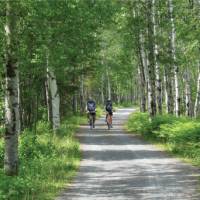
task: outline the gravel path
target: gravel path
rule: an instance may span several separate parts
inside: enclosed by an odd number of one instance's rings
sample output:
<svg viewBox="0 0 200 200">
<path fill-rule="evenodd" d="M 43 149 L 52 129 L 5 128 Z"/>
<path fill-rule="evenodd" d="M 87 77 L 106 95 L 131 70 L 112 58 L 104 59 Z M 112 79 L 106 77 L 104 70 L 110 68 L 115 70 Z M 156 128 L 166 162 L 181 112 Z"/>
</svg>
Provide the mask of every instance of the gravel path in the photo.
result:
<svg viewBox="0 0 200 200">
<path fill-rule="evenodd" d="M 55 200 L 200 200 L 200 192 L 198 193 L 199 182 L 198 182 L 200 171 L 193 167 L 167 155 L 166 153 L 159 150 L 152 145 L 132 135 L 124 134 L 123 125 L 129 114 L 135 110 L 131 109 L 119 109 L 114 115 L 113 121 L 114 127 L 111 131 L 107 130 L 104 122 L 105 118 L 99 119 L 96 123 L 96 128 L 93 130 L 89 130 L 87 126 L 82 126 L 78 134 L 77 134 L 80 140 L 83 153 L 83 158 L 81 163 L 80 170 L 77 176 L 70 187 L 62 192 L 60 196 Z"/>
</svg>

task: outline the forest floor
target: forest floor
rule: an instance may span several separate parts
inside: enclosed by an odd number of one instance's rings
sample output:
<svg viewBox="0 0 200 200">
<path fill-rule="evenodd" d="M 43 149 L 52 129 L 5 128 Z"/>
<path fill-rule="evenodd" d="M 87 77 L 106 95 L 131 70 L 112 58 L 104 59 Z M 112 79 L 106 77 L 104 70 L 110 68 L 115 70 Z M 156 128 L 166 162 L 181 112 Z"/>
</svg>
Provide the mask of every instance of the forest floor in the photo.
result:
<svg viewBox="0 0 200 200">
<path fill-rule="evenodd" d="M 199 182 L 200 174 L 200 170 L 169 155 L 163 151 L 134 135 L 125 134 L 123 126 L 129 115 L 135 109 L 119 109 L 114 113 L 112 130 L 107 130 L 105 122 L 105 116 L 96 121 L 96 128 L 90 131 L 88 126 L 82 126 L 77 134 L 81 144 L 82 155 L 82 159 L 79 171 L 76 177 L 68 189 L 64 189 L 60 195 L 56 200 L 200 200 L 200 186 Z"/>
</svg>

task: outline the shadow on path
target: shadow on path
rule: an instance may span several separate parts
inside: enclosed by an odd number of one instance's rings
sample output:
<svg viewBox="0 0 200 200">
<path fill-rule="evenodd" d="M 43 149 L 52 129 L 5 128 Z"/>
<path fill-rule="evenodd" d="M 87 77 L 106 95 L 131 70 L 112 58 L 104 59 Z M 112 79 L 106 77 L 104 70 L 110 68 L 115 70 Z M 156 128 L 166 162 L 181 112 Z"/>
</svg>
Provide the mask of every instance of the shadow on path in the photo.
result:
<svg viewBox="0 0 200 200">
<path fill-rule="evenodd" d="M 81 143 L 81 147 L 83 156 L 79 172 L 77 176 L 70 187 L 62 192 L 62 194 L 55 200 L 199 200 L 200 196 L 197 189 L 199 176 L 199 170 L 178 160 L 166 155 L 164 152 L 158 150 L 153 146 L 135 137 L 133 137 L 123 133 L 123 124 L 133 109 L 119 109 L 114 115 L 114 128 L 110 131 L 106 129 L 105 118 L 98 119 L 95 130 L 89 130 L 87 126 L 82 126 L 77 135 Z"/>
</svg>

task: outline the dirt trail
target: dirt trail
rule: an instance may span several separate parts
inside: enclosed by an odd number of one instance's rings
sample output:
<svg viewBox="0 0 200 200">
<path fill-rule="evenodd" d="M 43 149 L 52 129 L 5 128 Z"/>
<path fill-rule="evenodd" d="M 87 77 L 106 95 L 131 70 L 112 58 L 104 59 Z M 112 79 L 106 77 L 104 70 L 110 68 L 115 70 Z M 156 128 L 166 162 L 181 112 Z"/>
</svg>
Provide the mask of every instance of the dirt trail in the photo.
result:
<svg viewBox="0 0 200 200">
<path fill-rule="evenodd" d="M 62 192 L 62 194 L 55 200 L 200 200 L 200 194 L 197 189 L 198 185 L 200 171 L 193 167 L 167 155 L 153 146 L 136 137 L 124 134 L 123 125 L 129 114 L 135 110 L 132 109 L 119 109 L 114 115 L 114 128 L 110 131 L 106 129 L 104 118 L 99 119 L 96 124 L 96 128 L 92 131 L 88 129 L 88 126 L 82 126 L 78 134 L 77 134 L 80 140 L 83 153 L 83 158 L 81 163 L 80 170 L 77 176 L 70 187 Z"/>
</svg>

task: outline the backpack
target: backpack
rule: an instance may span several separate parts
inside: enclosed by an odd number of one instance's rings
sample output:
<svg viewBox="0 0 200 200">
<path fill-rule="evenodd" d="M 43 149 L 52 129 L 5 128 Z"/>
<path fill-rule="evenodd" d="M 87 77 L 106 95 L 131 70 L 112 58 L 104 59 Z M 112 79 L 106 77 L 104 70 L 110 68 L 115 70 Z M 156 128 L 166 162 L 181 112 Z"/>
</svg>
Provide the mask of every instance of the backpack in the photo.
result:
<svg viewBox="0 0 200 200">
<path fill-rule="evenodd" d="M 112 112 L 112 104 L 110 103 L 109 102 L 106 106 L 106 110 L 109 112 Z"/>
<path fill-rule="evenodd" d="M 87 108 L 89 112 L 94 112 L 95 110 L 95 103 L 91 101 L 92 102 L 88 102 L 87 104 Z"/>
</svg>

